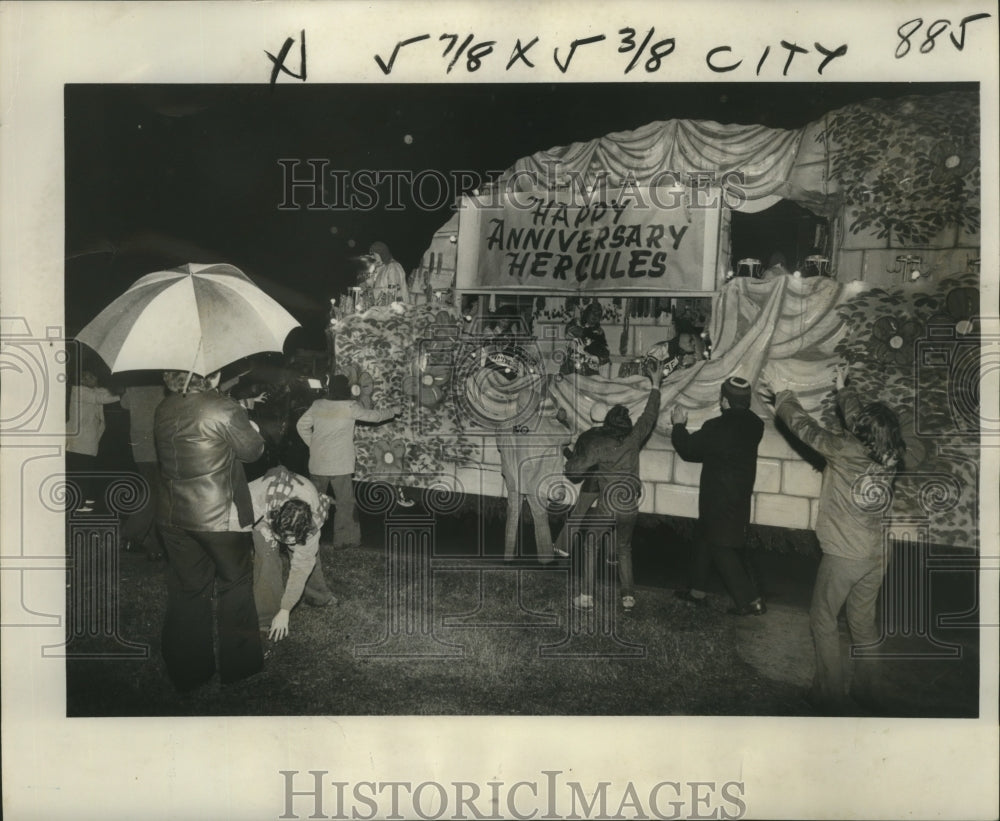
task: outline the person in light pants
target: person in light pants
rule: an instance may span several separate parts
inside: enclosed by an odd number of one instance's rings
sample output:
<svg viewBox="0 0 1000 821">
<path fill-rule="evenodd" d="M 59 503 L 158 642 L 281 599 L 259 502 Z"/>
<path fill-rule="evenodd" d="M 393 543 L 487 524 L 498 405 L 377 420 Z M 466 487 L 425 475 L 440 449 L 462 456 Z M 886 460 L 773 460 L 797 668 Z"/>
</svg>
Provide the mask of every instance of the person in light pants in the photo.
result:
<svg viewBox="0 0 1000 821">
<path fill-rule="evenodd" d="M 810 624 L 816 655 L 815 675 L 808 699 L 818 709 L 836 714 L 853 711 L 845 689 L 845 680 L 838 625 L 838 613 L 846 602 L 848 624 L 854 645 L 877 644 L 876 603 L 886 567 L 882 522 L 883 511 L 866 504 L 865 482 L 891 488 L 897 471 L 901 468 L 907 448 L 898 415 L 881 402 L 862 404 L 853 389 L 846 385 L 846 369 L 838 368 L 836 378 L 836 399 L 846 427 L 842 434 L 833 433 L 818 425 L 803 409 L 793 392 L 772 383 L 770 391 L 778 390 L 774 398 L 775 413 L 797 437 L 824 457 L 825 461 L 816 530 L 823 556 L 817 574 L 810 611 Z M 855 665 L 850 697 L 866 706 L 879 701 L 880 667 L 873 659 Z"/>
</svg>

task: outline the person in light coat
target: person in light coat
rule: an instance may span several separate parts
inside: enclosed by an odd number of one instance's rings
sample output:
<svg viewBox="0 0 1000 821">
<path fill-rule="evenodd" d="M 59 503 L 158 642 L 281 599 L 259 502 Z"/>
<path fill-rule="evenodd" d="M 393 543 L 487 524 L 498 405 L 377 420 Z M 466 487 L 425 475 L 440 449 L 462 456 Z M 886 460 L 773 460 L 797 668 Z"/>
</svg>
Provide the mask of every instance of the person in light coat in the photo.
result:
<svg viewBox="0 0 1000 821">
<path fill-rule="evenodd" d="M 331 489 L 336 503 L 334 518 L 333 547 L 344 548 L 359 546 L 361 542 L 360 526 L 356 512 L 353 485 L 356 457 L 354 438 L 354 427 L 357 422 L 379 423 L 387 421 L 398 415 L 401 409 L 395 407 L 383 410 L 367 409 L 352 398 L 348 377 L 337 374 L 330 379 L 326 398 L 317 399 L 302 415 L 296 425 L 297 431 L 309 449 L 308 471 L 319 494 Z"/>
</svg>

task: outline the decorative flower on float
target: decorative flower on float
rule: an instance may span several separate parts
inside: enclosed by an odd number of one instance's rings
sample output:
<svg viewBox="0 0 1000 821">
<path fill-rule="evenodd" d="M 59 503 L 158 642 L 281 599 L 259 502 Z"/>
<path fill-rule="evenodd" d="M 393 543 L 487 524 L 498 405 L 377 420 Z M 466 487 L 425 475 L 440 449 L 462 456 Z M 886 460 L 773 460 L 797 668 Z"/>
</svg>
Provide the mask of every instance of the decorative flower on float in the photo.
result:
<svg viewBox="0 0 1000 821">
<path fill-rule="evenodd" d="M 397 476 L 402 474 L 405 470 L 406 443 L 401 439 L 388 440 L 384 439 L 378 439 L 371 444 L 372 463 L 371 474 L 379 476 Z"/>
<path fill-rule="evenodd" d="M 436 346 L 443 343 L 429 343 L 427 347 L 431 349 L 422 351 L 413 363 L 410 374 L 403 378 L 402 389 L 404 393 L 414 398 L 425 408 L 435 408 L 444 401 L 454 366 L 446 356 L 438 357 L 434 354 L 445 352 L 436 350 Z"/>
<path fill-rule="evenodd" d="M 956 335 L 960 337 L 978 334 L 980 330 L 980 294 L 977 288 L 968 286 L 953 288 L 945 297 L 944 312 L 932 316 L 928 321 L 928 325 L 940 326 L 944 325 L 953 327 Z"/>
<path fill-rule="evenodd" d="M 974 168 L 978 160 L 967 148 L 949 140 L 941 140 L 934 145 L 930 152 L 930 159 L 933 165 L 930 178 L 933 183 L 940 184 L 963 177 Z"/>
<path fill-rule="evenodd" d="M 458 332 L 455 319 L 446 311 L 439 311 L 435 317 L 434 330 L 435 339 L 426 341 L 421 347 L 420 353 L 412 364 L 410 374 L 403 378 L 402 391 L 417 400 L 423 407 L 434 408 L 440 405 L 447 396 L 447 390 L 453 374 Z"/>
<path fill-rule="evenodd" d="M 369 373 L 356 364 L 351 364 L 340 370 L 349 380 L 352 398 L 366 408 L 372 408 L 372 394 L 374 390 L 374 379 Z"/>
<path fill-rule="evenodd" d="M 901 366 L 912 364 L 914 343 L 921 331 L 921 326 L 916 320 L 884 316 L 876 320 L 872 328 L 869 352 L 879 362 Z"/>
</svg>

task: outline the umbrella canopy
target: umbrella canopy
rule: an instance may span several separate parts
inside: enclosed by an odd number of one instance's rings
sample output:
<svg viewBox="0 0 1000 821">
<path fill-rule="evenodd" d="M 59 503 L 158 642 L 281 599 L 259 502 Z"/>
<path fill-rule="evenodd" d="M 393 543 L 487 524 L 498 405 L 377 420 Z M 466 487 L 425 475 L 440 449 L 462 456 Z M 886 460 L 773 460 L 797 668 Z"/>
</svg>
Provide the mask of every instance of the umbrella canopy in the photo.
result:
<svg viewBox="0 0 1000 821">
<path fill-rule="evenodd" d="M 114 372 L 151 369 L 188 371 L 204 376 L 250 354 L 267 351 L 281 352 L 288 333 L 299 324 L 288 312 L 261 290 L 240 270 L 228 264 L 202 264 L 190 263 L 177 268 L 149 274 L 136 281 L 127 291 L 108 306 L 78 334 L 77 340 L 94 349 Z"/>
</svg>

